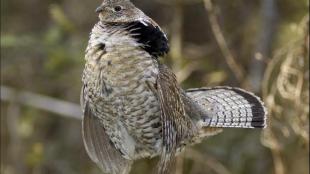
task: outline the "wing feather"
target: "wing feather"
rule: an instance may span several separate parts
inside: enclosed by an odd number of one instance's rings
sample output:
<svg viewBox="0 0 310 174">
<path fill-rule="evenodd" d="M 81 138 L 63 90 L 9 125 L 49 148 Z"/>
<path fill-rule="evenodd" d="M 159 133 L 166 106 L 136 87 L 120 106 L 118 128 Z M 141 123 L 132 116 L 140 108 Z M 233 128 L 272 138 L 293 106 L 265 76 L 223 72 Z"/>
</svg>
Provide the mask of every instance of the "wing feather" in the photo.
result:
<svg viewBox="0 0 310 174">
<path fill-rule="evenodd" d="M 82 124 L 82 131 L 83 139 L 86 150 L 92 161 L 96 163 L 104 173 L 113 174 L 127 174 L 130 172 L 132 161 L 126 159 L 122 157 L 121 152 L 115 148 L 114 144 L 106 133 L 104 128 L 97 117 L 94 116 L 88 104 L 84 99 L 83 94 L 81 97 L 81 103 L 83 107 L 84 116 Z"/>
<path fill-rule="evenodd" d="M 192 136 L 195 129 L 195 127 L 191 120 L 186 114 L 183 101 L 182 100 L 182 90 L 178 87 L 175 75 L 164 65 L 159 65 L 159 74 L 157 80 L 157 90 L 161 111 L 162 132 L 163 142 L 163 147 L 161 156 L 161 160 L 159 168 L 159 173 L 162 174 L 169 173 L 169 169 L 173 166 L 176 150 L 179 146 L 181 142 L 187 139 Z"/>
</svg>

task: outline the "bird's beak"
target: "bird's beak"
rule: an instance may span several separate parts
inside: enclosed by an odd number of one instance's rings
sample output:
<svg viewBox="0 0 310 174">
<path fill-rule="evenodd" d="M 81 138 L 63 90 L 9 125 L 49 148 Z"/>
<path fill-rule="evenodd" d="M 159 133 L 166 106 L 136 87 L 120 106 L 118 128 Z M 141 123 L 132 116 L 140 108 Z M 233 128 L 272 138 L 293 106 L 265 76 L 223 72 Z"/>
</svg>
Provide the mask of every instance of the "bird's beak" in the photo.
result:
<svg viewBox="0 0 310 174">
<path fill-rule="evenodd" d="M 101 5 L 94 11 L 97 13 L 101 13 L 103 10 L 105 8 Z"/>
</svg>

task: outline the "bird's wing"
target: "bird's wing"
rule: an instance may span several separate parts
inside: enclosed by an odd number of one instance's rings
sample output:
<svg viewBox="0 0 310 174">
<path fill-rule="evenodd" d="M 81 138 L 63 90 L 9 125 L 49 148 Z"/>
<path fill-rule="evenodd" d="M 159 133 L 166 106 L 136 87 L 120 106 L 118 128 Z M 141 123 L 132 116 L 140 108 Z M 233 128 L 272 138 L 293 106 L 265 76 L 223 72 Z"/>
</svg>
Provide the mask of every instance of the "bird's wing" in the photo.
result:
<svg viewBox="0 0 310 174">
<path fill-rule="evenodd" d="M 84 98 L 83 91 L 82 92 L 81 99 L 81 103 L 83 110 L 84 116 L 82 124 L 82 131 L 84 144 L 87 152 L 90 157 L 100 168 L 104 173 L 113 174 L 128 174 L 130 171 L 132 162 L 123 158 L 120 151 L 115 148 L 114 143 L 110 140 L 108 135 L 106 133 L 104 128 L 97 117 L 94 116 L 87 102 Z"/>
<path fill-rule="evenodd" d="M 184 104 L 182 100 L 181 90 L 177 84 L 176 77 L 170 69 L 163 65 L 159 65 L 159 74 L 157 80 L 157 92 L 158 98 L 160 105 L 161 111 L 162 133 L 163 146 L 160 166 L 159 167 L 159 173 L 161 174 L 168 173 L 174 161 L 174 157 L 177 149 L 182 142 L 191 137 L 195 128 L 190 118 L 185 114 Z"/>
</svg>

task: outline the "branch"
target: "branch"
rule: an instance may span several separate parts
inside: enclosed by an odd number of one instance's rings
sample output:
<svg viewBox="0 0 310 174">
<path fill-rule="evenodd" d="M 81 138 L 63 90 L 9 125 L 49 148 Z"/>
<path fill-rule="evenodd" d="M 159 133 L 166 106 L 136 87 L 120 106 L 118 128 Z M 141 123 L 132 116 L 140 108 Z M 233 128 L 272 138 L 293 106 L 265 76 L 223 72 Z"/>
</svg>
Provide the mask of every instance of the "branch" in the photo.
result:
<svg viewBox="0 0 310 174">
<path fill-rule="evenodd" d="M 13 101 L 24 105 L 47 111 L 66 117 L 77 119 L 81 119 L 82 113 L 79 105 L 77 104 L 61 100 L 38 94 L 32 93 L 33 92 L 19 91 L 15 90 L 9 87 L 1 86 L 1 99 L 2 101 L 11 102 Z"/>
<path fill-rule="evenodd" d="M 261 83 L 265 69 L 266 69 L 266 62 L 268 61 L 268 57 L 270 56 L 272 45 L 276 31 L 278 20 L 277 9 L 277 5 L 275 1 L 276 0 L 262 0 L 261 3 L 261 25 L 259 26 L 259 30 L 256 47 L 254 53 L 254 55 L 251 61 L 248 79 L 250 83 L 253 88 L 254 92 L 259 92 L 261 88 Z"/>
</svg>

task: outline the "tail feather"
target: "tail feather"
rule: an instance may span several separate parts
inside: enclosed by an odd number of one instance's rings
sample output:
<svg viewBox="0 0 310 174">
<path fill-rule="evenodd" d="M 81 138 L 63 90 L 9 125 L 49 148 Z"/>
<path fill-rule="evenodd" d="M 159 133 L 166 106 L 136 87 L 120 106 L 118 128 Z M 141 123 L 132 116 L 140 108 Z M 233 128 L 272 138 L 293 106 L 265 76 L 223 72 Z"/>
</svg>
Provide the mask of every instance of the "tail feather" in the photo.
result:
<svg viewBox="0 0 310 174">
<path fill-rule="evenodd" d="M 239 88 L 225 87 L 215 87 L 211 88 L 190 89 L 186 91 L 186 94 L 205 110 L 208 115 L 204 118 L 201 119 L 201 125 L 209 127 L 225 127 L 248 128 L 262 128 L 266 127 L 266 119 L 267 111 L 263 103 L 260 98 L 251 93 Z"/>
</svg>

